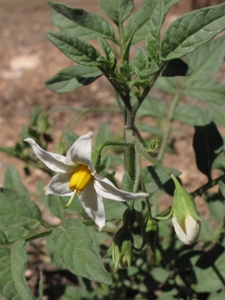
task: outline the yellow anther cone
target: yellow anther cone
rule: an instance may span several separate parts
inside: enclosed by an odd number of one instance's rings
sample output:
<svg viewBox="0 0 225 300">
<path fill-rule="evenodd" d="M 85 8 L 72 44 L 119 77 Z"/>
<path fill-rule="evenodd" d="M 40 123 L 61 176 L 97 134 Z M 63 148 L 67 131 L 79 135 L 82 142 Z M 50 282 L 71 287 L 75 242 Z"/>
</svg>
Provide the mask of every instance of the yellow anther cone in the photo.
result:
<svg viewBox="0 0 225 300">
<path fill-rule="evenodd" d="M 69 183 L 69 187 L 73 192 L 75 189 L 77 194 L 81 193 L 90 181 L 92 179 L 92 175 L 90 171 L 86 165 L 79 164 L 71 178 Z"/>
</svg>

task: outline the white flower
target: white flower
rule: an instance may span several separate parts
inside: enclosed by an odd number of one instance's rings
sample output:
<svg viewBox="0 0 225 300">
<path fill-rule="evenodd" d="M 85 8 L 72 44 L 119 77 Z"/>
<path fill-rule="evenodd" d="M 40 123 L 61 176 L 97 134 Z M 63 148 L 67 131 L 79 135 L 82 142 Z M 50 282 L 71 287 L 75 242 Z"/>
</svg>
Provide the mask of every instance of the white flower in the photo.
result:
<svg viewBox="0 0 225 300">
<path fill-rule="evenodd" d="M 186 217 L 183 220 L 181 224 L 179 224 L 175 215 L 173 215 L 172 220 L 172 221 L 176 234 L 178 237 L 184 244 L 189 245 L 193 244 L 198 238 L 200 232 L 201 222 L 192 217 L 191 215 L 187 213 Z"/>
<path fill-rule="evenodd" d="M 46 194 L 55 194 L 61 196 L 72 196 L 66 207 L 68 207 L 76 193 L 88 216 L 97 224 L 100 231 L 105 225 L 105 212 L 103 202 L 103 197 L 106 198 L 118 201 L 124 201 L 135 200 L 139 198 L 149 196 L 145 193 L 131 193 L 120 190 L 113 185 L 112 182 L 96 173 L 96 171 L 91 161 L 92 147 L 91 142 L 93 134 L 90 132 L 77 139 L 75 143 L 70 148 L 65 156 L 46 151 L 39 147 L 33 139 L 29 138 L 23 139 L 31 145 L 36 156 L 50 169 L 58 173 L 51 180 L 47 187 Z"/>
</svg>

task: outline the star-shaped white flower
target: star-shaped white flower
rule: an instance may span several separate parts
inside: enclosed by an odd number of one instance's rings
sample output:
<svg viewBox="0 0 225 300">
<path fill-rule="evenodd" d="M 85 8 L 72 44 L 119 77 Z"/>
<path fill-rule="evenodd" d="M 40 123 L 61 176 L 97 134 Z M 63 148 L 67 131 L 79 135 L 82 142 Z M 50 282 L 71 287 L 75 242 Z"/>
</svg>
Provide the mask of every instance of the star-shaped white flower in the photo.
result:
<svg viewBox="0 0 225 300">
<path fill-rule="evenodd" d="M 68 151 L 65 156 L 43 150 L 33 139 L 29 138 L 23 139 L 31 145 L 36 156 L 50 169 L 58 173 L 51 179 L 51 180 L 47 187 L 46 194 L 55 194 L 61 196 L 71 196 L 70 203 L 77 193 L 80 202 L 89 216 L 98 226 L 100 231 L 105 225 L 105 212 L 103 202 L 103 198 L 106 198 L 118 201 L 126 201 L 135 200 L 142 197 L 147 197 L 148 193 L 131 193 L 121 190 L 114 186 L 112 182 L 96 173 L 96 171 L 91 161 L 92 147 L 92 131 L 78 138 Z"/>
</svg>

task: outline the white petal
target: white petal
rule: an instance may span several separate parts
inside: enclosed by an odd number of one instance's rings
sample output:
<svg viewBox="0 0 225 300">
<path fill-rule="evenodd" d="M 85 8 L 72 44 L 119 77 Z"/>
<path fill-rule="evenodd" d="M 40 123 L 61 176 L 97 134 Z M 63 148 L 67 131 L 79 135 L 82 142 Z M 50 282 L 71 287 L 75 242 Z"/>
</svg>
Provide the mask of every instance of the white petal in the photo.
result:
<svg viewBox="0 0 225 300">
<path fill-rule="evenodd" d="M 50 169 L 56 172 L 63 172 L 69 170 L 71 170 L 71 167 L 67 165 L 66 165 L 64 156 L 43 150 L 32 138 L 27 138 L 23 140 L 27 142 L 28 142 L 32 148 L 36 156 Z"/>
<path fill-rule="evenodd" d="M 66 163 L 70 165 L 77 163 L 80 163 L 88 166 L 91 172 L 95 173 L 95 169 L 91 162 L 92 146 L 92 138 L 93 134 L 94 133 L 90 132 L 78 138 L 68 151 L 66 155 Z"/>
<path fill-rule="evenodd" d="M 184 244 L 189 245 L 193 244 L 197 239 L 199 235 L 200 231 L 201 222 L 194 219 L 191 215 L 187 214 L 187 215 L 185 219 L 180 226 L 180 223 L 179 225 L 175 216 L 172 218 L 172 222 L 176 233 L 178 237 Z"/>
<path fill-rule="evenodd" d="M 116 187 L 115 186 L 111 181 L 106 178 L 103 177 L 98 174 L 94 174 L 94 179 L 95 177 L 94 183 L 94 187 L 97 193 L 98 194 L 104 198 L 106 198 L 118 201 L 126 201 L 135 200 L 143 197 L 147 197 L 150 195 L 146 193 L 132 193 L 121 190 Z"/>
<path fill-rule="evenodd" d="M 51 180 L 47 187 L 46 193 L 44 194 L 55 194 L 61 196 L 70 196 L 74 193 L 69 189 L 69 182 L 73 173 L 73 171 L 71 172 L 61 173 L 54 176 Z"/>
<path fill-rule="evenodd" d="M 96 194 L 96 192 L 93 186 L 93 179 L 86 187 L 82 193 L 83 194 L 79 195 L 79 199 L 86 212 L 93 221 L 98 225 L 99 229 L 100 232 L 105 225 L 105 212 L 104 207 L 103 200 L 101 196 Z"/>
</svg>

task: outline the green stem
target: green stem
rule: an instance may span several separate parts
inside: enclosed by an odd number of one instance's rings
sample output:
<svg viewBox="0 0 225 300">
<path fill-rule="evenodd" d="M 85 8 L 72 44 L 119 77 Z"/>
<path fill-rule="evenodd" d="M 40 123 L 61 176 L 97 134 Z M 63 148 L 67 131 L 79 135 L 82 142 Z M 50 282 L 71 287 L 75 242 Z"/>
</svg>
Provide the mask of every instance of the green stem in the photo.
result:
<svg viewBox="0 0 225 300">
<path fill-rule="evenodd" d="M 166 150 L 166 146 L 168 145 L 168 141 L 169 141 L 172 129 L 172 122 L 174 118 L 175 112 L 176 109 L 180 99 L 181 94 L 179 93 L 181 92 L 177 92 L 174 97 L 172 103 L 169 114 L 166 124 L 166 130 L 164 134 L 163 138 L 159 151 L 157 158 L 160 161 L 162 161 Z"/>
<path fill-rule="evenodd" d="M 34 240 L 38 239 L 42 237 L 44 237 L 51 234 L 52 230 L 48 230 L 44 231 L 28 235 L 29 236 L 24 237 L 24 239 L 26 242 L 30 242 Z"/>
<path fill-rule="evenodd" d="M 167 175 L 171 176 L 171 174 L 172 174 L 170 170 L 169 170 L 165 167 L 157 160 L 144 151 L 143 147 L 142 146 L 139 142 L 136 142 L 137 148 L 137 149 L 142 156 L 149 161 L 154 165 L 164 171 Z"/>
<path fill-rule="evenodd" d="M 225 180 L 225 174 L 222 175 L 216 178 L 215 179 L 208 182 L 199 188 L 195 190 L 195 191 L 191 193 L 192 197 L 200 196 L 204 193 L 209 189 L 216 185 L 222 180 L 222 181 Z"/>
</svg>

